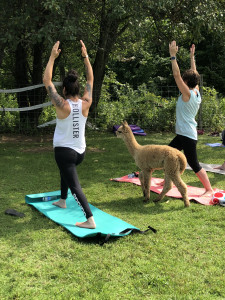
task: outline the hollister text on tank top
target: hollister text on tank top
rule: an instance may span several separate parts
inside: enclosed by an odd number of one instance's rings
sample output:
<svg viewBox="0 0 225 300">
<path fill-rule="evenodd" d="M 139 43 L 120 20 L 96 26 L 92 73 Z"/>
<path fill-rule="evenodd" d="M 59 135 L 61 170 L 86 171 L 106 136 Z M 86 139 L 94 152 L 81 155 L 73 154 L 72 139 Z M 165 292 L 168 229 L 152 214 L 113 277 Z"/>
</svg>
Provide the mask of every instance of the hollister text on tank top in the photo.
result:
<svg viewBox="0 0 225 300">
<path fill-rule="evenodd" d="M 85 126 L 87 118 L 83 116 L 82 111 L 82 101 L 80 98 L 77 102 L 67 99 L 69 103 L 71 111 L 68 117 L 64 119 L 56 119 L 56 126 L 53 141 L 53 147 L 68 147 L 76 151 L 81 154 L 85 151 L 86 146 L 85 135 Z"/>
</svg>

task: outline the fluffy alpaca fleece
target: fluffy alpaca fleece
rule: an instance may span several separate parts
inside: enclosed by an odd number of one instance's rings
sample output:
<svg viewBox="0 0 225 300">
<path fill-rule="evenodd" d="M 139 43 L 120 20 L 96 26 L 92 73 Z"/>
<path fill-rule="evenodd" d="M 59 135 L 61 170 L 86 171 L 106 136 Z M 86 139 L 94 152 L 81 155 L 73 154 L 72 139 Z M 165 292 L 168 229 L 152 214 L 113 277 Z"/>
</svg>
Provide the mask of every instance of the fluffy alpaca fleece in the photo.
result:
<svg viewBox="0 0 225 300">
<path fill-rule="evenodd" d="M 123 139 L 130 153 L 133 157 L 137 166 L 141 169 L 139 176 L 143 193 L 145 198 L 144 202 L 148 202 L 150 199 L 150 193 L 151 177 L 154 170 L 164 169 L 165 174 L 163 190 L 159 195 L 154 201 L 155 202 L 162 200 L 167 192 L 172 188 L 172 182 L 177 187 L 183 198 L 185 206 L 189 206 L 190 204 L 187 194 L 187 187 L 181 178 L 181 175 L 184 171 L 186 167 L 187 163 L 185 155 L 180 151 L 176 149 L 169 146 L 163 145 L 147 145 L 141 146 L 136 140 L 129 126 L 126 121 L 118 128 L 116 133 L 118 137 Z"/>
</svg>

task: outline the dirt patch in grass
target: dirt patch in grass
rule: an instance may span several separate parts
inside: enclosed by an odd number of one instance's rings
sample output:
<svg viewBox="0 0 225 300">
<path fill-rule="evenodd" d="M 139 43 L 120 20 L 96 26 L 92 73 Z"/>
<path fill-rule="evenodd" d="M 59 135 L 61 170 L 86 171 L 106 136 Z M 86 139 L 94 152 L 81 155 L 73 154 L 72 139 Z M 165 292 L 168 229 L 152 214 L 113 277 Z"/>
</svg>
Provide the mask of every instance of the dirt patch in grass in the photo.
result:
<svg viewBox="0 0 225 300">
<path fill-rule="evenodd" d="M 44 146 L 40 145 L 40 146 L 24 149 L 20 150 L 23 152 L 29 153 L 33 153 L 48 152 L 53 151 L 53 147 L 52 145 L 50 146 Z M 87 150 L 87 152 L 96 153 L 100 153 L 104 152 L 105 149 L 101 149 L 92 147 L 88 147 Z"/>
<path fill-rule="evenodd" d="M 33 147 L 26 148 L 21 150 L 21 152 L 32 153 L 52 152 L 53 151 L 53 147 L 52 143 L 53 139 L 53 135 L 52 134 L 41 136 L 31 136 L 21 135 L 17 134 L 19 135 L 1 135 L 0 138 L 0 144 L 9 143 L 27 143 L 31 144 L 40 143 L 40 145 L 33 145 Z M 94 153 L 102 153 L 106 150 L 104 149 L 100 149 L 96 147 L 87 147 L 87 152 Z M 49 143 L 50 141 L 51 145 L 44 145 L 45 143 Z"/>
<path fill-rule="evenodd" d="M 33 153 L 47 152 L 51 152 L 53 151 L 53 147 L 52 145 L 50 146 L 40 146 L 42 145 L 39 146 L 25 149 L 20 150 L 22 151 L 20 152 Z"/>
<path fill-rule="evenodd" d="M 105 151 L 104 147 L 103 149 L 101 149 L 93 147 L 87 147 L 87 152 L 96 152 L 101 153 Z"/>
<path fill-rule="evenodd" d="M 23 135 L 17 134 L 19 135 L 1 135 L 0 138 L 0 143 L 16 143 L 21 142 L 38 143 L 48 142 L 52 141 L 53 137 L 53 135 L 52 134 L 41 136 L 29 136 Z"/>
</svg>

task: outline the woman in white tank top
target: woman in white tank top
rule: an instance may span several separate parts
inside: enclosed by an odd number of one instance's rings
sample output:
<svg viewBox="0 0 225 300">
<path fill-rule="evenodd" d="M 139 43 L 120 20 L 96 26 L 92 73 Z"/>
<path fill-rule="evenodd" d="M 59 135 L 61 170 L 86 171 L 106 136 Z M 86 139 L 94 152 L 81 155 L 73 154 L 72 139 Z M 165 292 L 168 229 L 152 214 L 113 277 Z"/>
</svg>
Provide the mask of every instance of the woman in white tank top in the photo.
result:
<svg viewBox="0 0 225 300">
<path fill-rule="evenodd" d="M 87 200 L 81 188 L 77 175 L 76 166 L 81 163 L 84 157 L 86 145 L 85 138 L 85 126 L 92 100 L 93 78 L 93 71 L 88 57 L 86 48 L 82 40 L 81 42 L 81 53 L 84 60 L 87 80 L 84 92 L 83 97 L 79 99 L 79 86 L 78 75 L 75 70 L 71 70 L 63 81 L 63 91 L 64 97 L 60 96 L 57 92 L 52 80 L 52 73 L 55 59 L 58 57 L 61 51 L 59 48 L 60 41 L 57 41 L 52 49 L 50 57 L 44 73 L 43 82 L 47 90 L 49 96 L 56 110 L 57 120 L 53 143 L 56 161 L 59 168 L 61 179 L 61 199 L 53 204 L 60 208 L 66 208 L 66 201 L 68 189 L 70 187 L 71 192 L 84 214 L 87 220 L 83 222 L 78 222 L 74 224 L 79 227 L 92 229 L 97 228 Z"/>
</svg>

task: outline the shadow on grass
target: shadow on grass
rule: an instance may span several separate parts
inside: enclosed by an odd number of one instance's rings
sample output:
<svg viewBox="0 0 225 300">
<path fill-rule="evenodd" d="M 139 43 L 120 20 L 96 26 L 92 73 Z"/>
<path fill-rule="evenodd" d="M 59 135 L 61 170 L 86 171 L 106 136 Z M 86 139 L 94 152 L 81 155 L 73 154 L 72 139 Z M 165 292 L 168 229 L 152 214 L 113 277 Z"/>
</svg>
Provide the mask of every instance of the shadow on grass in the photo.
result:
<svg viewBox="0 0 225 300">
<path fill-rule="evenodd" d="M 102 246 L 106 244 L 113 244 L 121 238 L 125 238 L 126 236 L 117 237 L 109 235 L 111 236 L 102 235 L 99 231 L 95 236 L 91 237 L 86 237 L 82 238 L 78 237 L 59 224 L 56 223 L 42 214 L 33 207 L 31 207 L 31 212 L 32 218 L 27 222 L 24 217 L 23 222 L 18 224 L 18 218 L 8 215 L 7 217 L 10 222 L 7 222 L 7 218 L 5 221 L 11 226 L 7 226 L 7 231 L 2 231 L 0 235 L 9 241 L 12 241 L 12 245 L 18 245 L 22 248 L 33 244 L 33 240 L 29 234 L 26 234 L 29 225 L 29 231 L 33 234 L 34 231 L 49 230 L 59 230 L 65 232 L 70 238 L 70 240 L 80 244 L 86 245 L 90 244 L 93 245 Z M 133 232 L 129 234 L 139 234 Z"/>
<path fill-rule="evenodd" d="M 151 199 L 150 202 L 145 204 L 143 201 L 143 197 L 136 198 L 129 197 L 125 199 L 106 201 L 101 201 L 96 204 L 99 208 L 103 210 L 110 211 L 110 213 L 116 214 L 117 212 L 122 213 L 122 215 L 131 213 L 131 214 L 135 212 L 140 215 L 145 214 L 153 215 L 167 213 L 170 211 L 180 211 L 184 209 L 185 209 L 183 202 L 183 200 L 179 199 L 174 199 L 167 197 L 166 197 L 160 202 L 154 203 Z M 181 206 L 177 208 L 171 207 L 164 208 L 166 207 L 163 204 L 169 200 L 174 201 L 179 201 L 181 202 Z"/>
<path fill-rule="evenodd" d="M 23 248 L 33 243 L 33 239 L 32 236 L 35 231 L 58 230 L 65 232 L 70 236 L 71 240 L 78 242 L 80 244 L 85 244 L 102 245 L 106 242 L 105 240 L 106 236 L 99 233 L 95 237 L 83 238 L 76 237 L 72 233 L 62 226 L 56 223 L 38 211 L 33 207 L 25 203 L 21 204 L 25 209 L 18 209 L 26 214 L 24 218 L 20 218 L 13 216 L 8 215 L 4 215 L 2 222 L 3 221 L 5 228 L 0 230 L 1 236 L 14 244 L 16 244 Z M 160 213 L 167 212 L 162 205 L 158 204 L 155 205 L 151 203 L 151 208 L 146 210 L 150 204 L 145 205 L 142 203 L 142 199 L 138 198 L 133 199 L 129 197 L 129 198 L 119 201 L 102 202 L 98 203 L 98 207 L 104 210 L 105 207 L 110 214 L 117 215 L 119 218 L 122 212 L 122 218 L 125 219 L 130 214 L 135 211 L 140 215 L 144 213 L 147 214 L 156 214 Z M 118 237 L 110 236 L 109 241 L 108 239 L 107 244 L 115 243 L 122 237 Z M 146 228 L 151 224 L 146 224 Z M 124 238 L 127 236 L 123 236 Z"/>
<path fill-rule="evenodd" d="M 23 209 L 17 210 L 25 214 L 25 217 L 21 218 L 17 217 L 18 216 L 7 215 L 2 212 L 3 213 L 2 220 L 4 224 L 4 229 L 5 230 L 1 229 L 0 233 L 2 237 L 10 237 L 27 230 L 31 231 L 44 229 L 45 230 L 53 229 L 55 223 L 33 208 L 33 207 L 29 206 L 29 213 L 27 209 Z M 29 237 L 25 236 L 24 235 L 23 239 L 28 239 L 29 241 Z M 43 225 L 43 219 L 45 219 L 44 227 Z M 28 214 L 30 218 L 28 221 Z M 27 205 L 28 207 L 27 203 L 22 205 Z"/>
<path fill-rule="evenodd" d="M 110 236 L 109 241 L 106 236 L 107 235 L 102 235 L 100 232 L 95 235 L 97 236 L 81 238 L 74 235 L 68 230 L 59 224 L 50 219 L 40 212 L 33 207 L 27 204 L 22 204 L 28 206 L 30 212 L 25 212 L 25 217 L 21 218 L 15 216 L 9 215 L 4 215 L 2 219 L 4 226 L 4 231 L 1 227 L 0 233 L 1 237 L 9 241 L 13 246 L 19 244 L 20 248 L 27 247 L 27 245 L 32 245 L 34 240 L 33 240 L 32 236 L 35 231 L 39 232 L 49 230 L 59 230 L 64 232 L 69 235 L 70 239 L 81 244 L 90 244 L 102 246 L 106 243 L 114 243 L 123 236 L 120 237 Z M 27 218 L 29 214 L 29 221 Z M 57 235 L 57 232 L 53 233 Z M 24 211 L 23 209 L 19 211 Z"/>
</svg>

